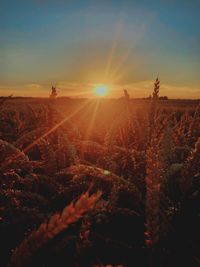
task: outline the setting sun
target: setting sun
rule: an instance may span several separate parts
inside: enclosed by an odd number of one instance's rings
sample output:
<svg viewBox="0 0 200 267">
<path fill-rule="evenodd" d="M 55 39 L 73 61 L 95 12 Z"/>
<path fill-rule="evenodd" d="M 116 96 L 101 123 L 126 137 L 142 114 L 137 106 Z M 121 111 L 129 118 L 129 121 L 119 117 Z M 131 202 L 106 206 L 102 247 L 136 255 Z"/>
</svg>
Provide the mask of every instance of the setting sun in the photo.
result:
<svg viewBox="0 0 200 267">
<path fill-rule="evenodd" d="M 102 97 L 107 95 L 108 93 L 108 87 L 104 86 L 106 85 L 100 84 L 96 84 L 94 88 L 94 94 L 99 97 Z"/>
</svg>

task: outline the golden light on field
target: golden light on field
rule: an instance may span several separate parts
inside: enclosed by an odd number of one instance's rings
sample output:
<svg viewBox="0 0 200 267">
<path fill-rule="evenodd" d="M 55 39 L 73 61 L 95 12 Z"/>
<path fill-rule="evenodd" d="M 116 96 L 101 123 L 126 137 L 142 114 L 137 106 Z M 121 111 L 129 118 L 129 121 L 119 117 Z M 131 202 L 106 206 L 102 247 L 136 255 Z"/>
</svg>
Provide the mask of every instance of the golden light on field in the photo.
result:
<svg viewBox="0 0 200 267">
<path fill-rule="evenodd" d="M 103 84 L 96 84 L 94 85 L 94 89 L 93 91 L 95 95 L 99 97 L 103 97 L 107 95 L 109 91 L 109 88 Z"/>
</svg>

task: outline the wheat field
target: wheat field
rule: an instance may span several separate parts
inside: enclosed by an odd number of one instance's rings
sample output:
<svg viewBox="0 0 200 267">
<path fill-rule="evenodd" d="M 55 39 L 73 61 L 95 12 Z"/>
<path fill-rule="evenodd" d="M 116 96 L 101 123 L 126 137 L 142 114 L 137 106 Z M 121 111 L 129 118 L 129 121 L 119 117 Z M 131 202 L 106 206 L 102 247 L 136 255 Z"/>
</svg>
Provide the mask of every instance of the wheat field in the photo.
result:
<svg viewBox="0 0 200 267">
<path fill-rule="evenodd" d="M 188 266 L 193 267 L 200 266 L 200 105 L 198 100 L 158 100 L 159 84 L 157 79 L 153 89 L 152 99 L 135 100 L 129 98 L 128 92 L 124 92 L 124 96 L 118 100 L 106 99 L 97 100 L 60 98 L 39 99 L 41 98 L 26 99 L 0 98 L 0 202 L 1 266 L 17 267 L 30 266 L 44 267 L 59 266 L 93 267 L 102 266 L 143 266 L 157 267 Z"/>
</svg>

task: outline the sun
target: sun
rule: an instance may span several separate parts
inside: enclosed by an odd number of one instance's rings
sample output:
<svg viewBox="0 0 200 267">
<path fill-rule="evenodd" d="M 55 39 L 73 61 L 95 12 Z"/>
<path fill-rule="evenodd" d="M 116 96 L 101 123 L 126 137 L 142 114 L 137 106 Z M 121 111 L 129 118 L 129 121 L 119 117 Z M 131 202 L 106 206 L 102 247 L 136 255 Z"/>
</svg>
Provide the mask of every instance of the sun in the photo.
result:
<svg viewBox="0 0 200 267">
<path fill-rule="evenodd" d="M 95 95 L 99 97 L 103 97 L 107 95 L 108 93 L 108 89 L 109 91 L 108 87 L 103 84 L 95 84 L 94 87 L 94 91 L 93 91 Z"/>
<path fill-rule="evenodd" d="M 101 96 L 105 95 L 106 93 L 106 88 L 104 87 L 97 87 L 97 94 Z"/>
</svg>

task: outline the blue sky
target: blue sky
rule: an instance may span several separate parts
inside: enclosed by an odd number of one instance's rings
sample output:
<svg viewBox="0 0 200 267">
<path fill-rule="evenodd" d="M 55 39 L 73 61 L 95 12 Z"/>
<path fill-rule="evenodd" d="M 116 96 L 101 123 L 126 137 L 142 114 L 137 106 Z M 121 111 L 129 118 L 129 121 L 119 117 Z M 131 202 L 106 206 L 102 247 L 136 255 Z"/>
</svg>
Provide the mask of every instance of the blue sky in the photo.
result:
<svg viewBox="0 0 200 267">
<path fill-rule="evenodd" d="M 152 84 L 158 73 L 161 80 L 161 94 L 171 97 L 187 98 L 200 98 L 200 1 L 196 0 L 186 1 L 182 0 L 166 1 L 143 0 L 137 1 L 126 0 L 88 1 L 58 0 L 0 1 L 1 6 L 0 13 L 0 95 L 7 95 L 12 93 L 16 95 L 48 96 L 51 82 L 56 83 L 60 89 L 60 95 L 88 95 L 94 84 L 103 83 L 113 89 L 110 97 L 120 96 L 122 88 L 127 88 L 133 97 L 147 96 L 152 90 Z"/>
</svg>

